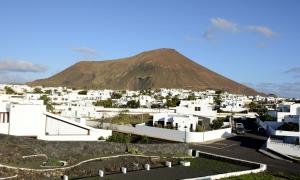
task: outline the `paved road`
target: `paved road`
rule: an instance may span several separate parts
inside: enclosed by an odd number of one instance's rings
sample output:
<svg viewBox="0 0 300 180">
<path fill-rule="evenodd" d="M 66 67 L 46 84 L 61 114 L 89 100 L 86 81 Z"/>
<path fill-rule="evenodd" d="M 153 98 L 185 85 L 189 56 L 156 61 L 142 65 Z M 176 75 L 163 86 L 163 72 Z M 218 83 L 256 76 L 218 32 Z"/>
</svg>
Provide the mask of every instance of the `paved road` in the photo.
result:
<svg viewBox="0 0 300 180">
<path fill-rule="evenodd" d="M 282 172 L 286 174 L 289 174 L 300 177 L 300 163 L 296 163 L 288 162 L 283 160 L 279 160 L 273 159 L 259 152 L 258 150 L 265 142 L 267 138 L 262 136 L 259 136 L 254 134 L 246 133 L 248 134 L 235 136 L 231 138 L 221 141 L 210 144 L 198 144 L 190 145 L 191 148 L 199 150 L 206 152 L 237 158 L 267 164 L 267 170 L 274 173 L 278 173 Z"/>
</svg>

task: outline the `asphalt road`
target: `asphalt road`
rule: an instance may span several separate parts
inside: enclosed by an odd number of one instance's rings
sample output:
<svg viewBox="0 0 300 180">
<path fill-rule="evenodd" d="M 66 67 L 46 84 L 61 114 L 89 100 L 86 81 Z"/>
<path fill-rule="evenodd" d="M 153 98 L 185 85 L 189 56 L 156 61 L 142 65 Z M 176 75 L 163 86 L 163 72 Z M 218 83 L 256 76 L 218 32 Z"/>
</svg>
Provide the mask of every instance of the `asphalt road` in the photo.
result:
<svg viewBox="0 0 300 180">
<path fill-rule="evenodd" d="M 221 141 L 215 142 L 211 144 L 196 144 L 190 145 L 191 148 L 199 150 L 205 152 L 236 158 L 238 158 L 250 161 L 262 163 L 267 164 L 267 171 L 278 174 L 278 173 L 283 172 L 283 173 L 299 177 L 300 180 L 300 163 L 294 163 L 282 160 L 273 159 L 259 152 L 258 149 L 266 142 L 267 138 L 262 136 L 260 136 L 253 134 L 247 133 L 244 135 L 240 135 Z"/>
</svg>

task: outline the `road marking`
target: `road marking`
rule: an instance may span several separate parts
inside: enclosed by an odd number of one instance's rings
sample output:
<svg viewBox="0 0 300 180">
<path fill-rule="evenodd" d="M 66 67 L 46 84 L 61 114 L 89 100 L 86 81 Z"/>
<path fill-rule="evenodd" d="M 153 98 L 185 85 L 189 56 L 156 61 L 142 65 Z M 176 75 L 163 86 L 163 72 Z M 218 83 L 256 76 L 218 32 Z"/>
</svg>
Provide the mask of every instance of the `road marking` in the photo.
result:
<svg viewBox="0 0 300 180">
<path fill-rule="evenodd" d="M 225 144 L 227 146 L 220 147 L 212 146 L 216 144 L 205 145 L 203 144 L 199 144 L 199 146 L 208 147 L 208 148 L 221 149 L 219 150 L 227 148 L 234 146 L 239 144 L 229 144 L 231 145 Z"/>
<path fill-rule="evenodd" d="M 199 143 L 199 146 L 208 147 L 209 148 L 222 149 L 222 148 L 212 146 L 206 145 L 201 145 L 203 144 L 200 145 Z"/>
</svg>

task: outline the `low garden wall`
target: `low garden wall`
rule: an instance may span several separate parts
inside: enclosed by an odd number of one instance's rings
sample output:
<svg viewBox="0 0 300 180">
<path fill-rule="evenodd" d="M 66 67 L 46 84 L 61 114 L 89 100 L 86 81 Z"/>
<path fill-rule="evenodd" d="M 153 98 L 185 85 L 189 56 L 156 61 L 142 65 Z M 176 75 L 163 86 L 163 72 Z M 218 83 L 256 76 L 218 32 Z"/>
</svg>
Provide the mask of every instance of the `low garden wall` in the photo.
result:
<svg viewBox="0 0 300 180">
<path fill-rule="evenodd" d="M 264 172 L 267 168 L 267 166 L 268 165 L 255 162 L 248 161 L 240 159 L 223 156 L 209 153 L 198 151 L 194 151 L 199 154 L 198 155 L 198 156 L 213 159 L 230 162 L 233 163 L 247 166 L 252 168 L 254 169 L 249 170 L 234 172 L 227 173 L 214 175 L 209 176 L 192 178 L 186 179 L 187 180 L 204 180 L 211 179 L 211 180 L 239 176 L 247 174 Z"/>
</svg>

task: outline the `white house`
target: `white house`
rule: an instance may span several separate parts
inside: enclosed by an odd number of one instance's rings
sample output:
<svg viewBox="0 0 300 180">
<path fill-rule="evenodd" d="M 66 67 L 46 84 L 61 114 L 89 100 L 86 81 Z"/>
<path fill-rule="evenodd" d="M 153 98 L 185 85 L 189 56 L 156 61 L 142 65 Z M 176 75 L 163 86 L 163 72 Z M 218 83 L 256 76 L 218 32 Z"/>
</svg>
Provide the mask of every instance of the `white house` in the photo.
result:
<svg viewBox="0 0 300 180">
<path fill-rule="evenodd" d="M 294 115 L 300 115 L 300 103 L 286 103 L 282 104 L 278 104 L 275 110 L 272 110 L 268 111 L 268 114 L 275 118 L 278 122 L 282 122 L 285 117 L 285 116 Z"/>
<path fill-rule="evenodd" d="M 185 131 L 190 131 L 190 130 L 194 131 L 196 130 L 196 126 L 198 122 L 198 117 L 191 115 L 183 115 L 172 113 L 173 114 L 167 113 L 159 113 L 155 114 L 152 114 L 153 118 L 153 125 L 158 125 L 159 123 L 163 127 L 170 125 L 169 126 L 174 128 L 178 130 Z"/>
<path fill-rule="evenodd" d="M 19 136 L 26 136 L 35 137 L 42 140 L 65 141 L 96 141 L 100 137 L 106 138 L 112 134 L 112 130 L 95 129 L 80 123 L 46 112 L 46 107 L 41 103 L 37 102 L 18 102 L 0 101 L 0 133 L 5 134 Z"/>
<path fill-rule="evenodd" d="M 203 117 L 209 118 L 211 121 L 215 119 L 217 116 L 217 111 L 213 110 L 213 105 L 209 103 L 209 99 L 199 99 L 195 100 L 191 100 L 193 101 L 188 100 L 184 100 L 180 101 L 179 107 L 178 105 L 175 109 L 175 110 L 177 114 L 193 115 Z"/>
<path fill-rule="evenodd" d="M 139 100 L 141 108 L 142 107 L 151 107 L 152 102 L 156 101 L 155 100 L 155 99 L 148 95 L 141 95 L 140 97 L 139 95 Z"/>
</svg>

